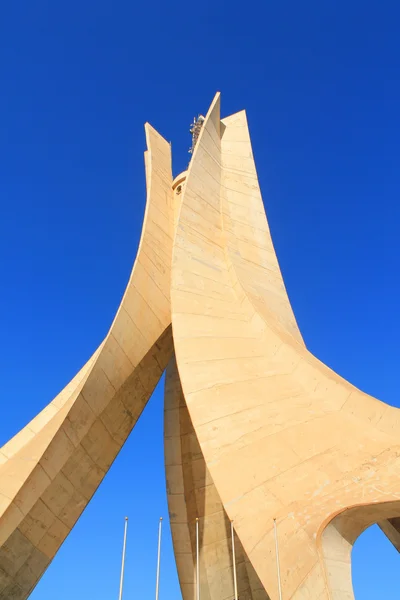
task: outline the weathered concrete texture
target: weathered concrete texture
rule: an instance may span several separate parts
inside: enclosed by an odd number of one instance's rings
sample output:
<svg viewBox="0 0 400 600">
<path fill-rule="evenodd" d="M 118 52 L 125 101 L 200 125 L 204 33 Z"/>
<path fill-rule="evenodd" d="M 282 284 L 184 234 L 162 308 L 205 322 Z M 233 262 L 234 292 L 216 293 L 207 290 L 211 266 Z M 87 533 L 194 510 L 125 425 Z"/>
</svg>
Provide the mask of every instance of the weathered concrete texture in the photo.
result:
<svg viewBox="0 0 400 600">
<path fill-rule="evenodd" d="M 218 94 L 208 112 L 189 169 L 182 197 L 173 256 L 171 296 L 174 345 L 183 394 L 205 463 L 229 519 L 233 519 L 240 542 L 271 600 L 278 599 L 273 522 L 277 518 L 284 599 L 353 599 L 349 553 L 356 537 L 370 524 L 400 516 L 400 411 L 364 394 L 316 359 L 304 346 L 288 301 L 263 210 L 244 112 L 220 121 Z"/>
<path fill-rule="evenodd" d="M 200 593 L 202 600 L 231 600 L 234 596 L 231 531 L 231 525 L 205 462 L 190 418 L 181 387 L 175 360 L 173 357 L 166 370 L 165 403 L 165 458 L 169 512 L 174 549 L 183 597 L 187 600 L 195 598 L 196 532 L 196 518 L 199 518 L 200 576 Z M 240 598 L 245 599 L 269 600 L 266 593 L 241 545 L 240 541 L 235 535 L 235 546 L 238 590 Z"/>
<path fill-rule="evenodd" d="M 99 485 L 136 422 L 167 364 L 173 351 L 170 317 L 170 277 L 173 231 L 173 205 L 170 145 L 151 126 L 145 125 L 148 150 L 145 156 L 148 195 L 142 237 L 131 277 L 116 317 L 104 342 L 74 379 L 39 415 L 0 450 L 0 600 L 23 600 L 27 597 L 52 559 Z"/>
</svg>

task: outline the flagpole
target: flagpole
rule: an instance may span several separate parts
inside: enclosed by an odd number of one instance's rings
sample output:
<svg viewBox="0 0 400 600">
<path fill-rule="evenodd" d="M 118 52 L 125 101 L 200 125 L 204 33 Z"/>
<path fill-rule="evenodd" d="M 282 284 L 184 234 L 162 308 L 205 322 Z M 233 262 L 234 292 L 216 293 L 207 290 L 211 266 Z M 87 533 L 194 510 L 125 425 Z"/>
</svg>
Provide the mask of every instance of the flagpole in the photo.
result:
<svg viewBox="0 0 400 600">
<path fill-rule="evenodd" d="M 233 519 L 231 522 L 231 527 L 232 549 L 233 570 L 234 582 L 234 596 L 235 600 L 238 600 L 237 582 L 236 561 L 235 549 L 234 532 Z"/>
<path fill-rule="evenodd" d="M 282 600 L 282 596 L 281 579 L 280 570 L 279 553 L 278 542 L 277 529 L 276 518 L 273 519 L 274 525 L 275 546 L 276 554 L 277 570 L 278 586 L 279 596 L 279 600 Z"/>
<path fill-rule="evenodd" d="M 128 521 L 128 517 L 125 517 L 124 533 L 123 546 L 122 557 L 121 570 L 120 581 L 119 596 L 119 600 L 122 600 L 123 588 L 124 575 L 125 561 L 126 547 L 127 535 Z"/>
<path fill-rule="evenodd" d="M 160 569 L 160 565 L 161 547 L 162 525 L 162 518 L 161 516 L 159 521 L 158 540 L 158 544 L 157 565 L 156 586 L 156 592 L 155 596 L 156 600 L 158 600 L 159 594 L 159 589 Z"/>
<path fill-rule="evenodd" d="M 200 600 L 200 587 L 199 568 L 199 520 L 200 519 L 196 518 L 196 600 Z"/>
</svg>

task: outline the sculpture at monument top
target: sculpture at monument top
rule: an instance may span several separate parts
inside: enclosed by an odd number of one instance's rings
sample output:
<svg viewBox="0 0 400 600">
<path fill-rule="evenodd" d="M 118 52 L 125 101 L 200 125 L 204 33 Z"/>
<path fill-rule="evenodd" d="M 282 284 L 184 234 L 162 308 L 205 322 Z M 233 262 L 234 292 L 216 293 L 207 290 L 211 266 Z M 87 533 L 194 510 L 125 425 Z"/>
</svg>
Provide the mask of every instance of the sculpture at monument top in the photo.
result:
<svg viewBox="0 0 400 600">
<path fill-rule="evenodd" d="M 400 550 L 400 411 L 364 394 L 314 357 L 303 343 L 284 285 L 265 216 L 244 111 L 220 120 L 220 97 L 217 93 L 204 120 L 196 128 L 196 139 L 188 171 L 172 179 L 170 145 L 149 124 L 145 126 L 147 145 L 145 156 L 147 203 L 139 249 L 125 294 L 106 338 L 76 376 L 52 402 L 0 450 L 0 600 L 23 600 L 28 597 L 96 490 L 134 426 L 165 368 L 165 454 L 168 498 L 173 541 L 183 599 L 195 599 L 195 519 L 200 519 L 200 587 L 202 600 L 223 600 L 234 597 L 230 521 L 234 522 L 237 543 L 236 560 L 239 599 L 275 600 L 279 599 L 274 533 L 274 518 L 279 536 L 282 600 L 348 600 L 353 598 L 350 555 L 354 541 L 366 527 L 377 522 Z"/>
</svg>

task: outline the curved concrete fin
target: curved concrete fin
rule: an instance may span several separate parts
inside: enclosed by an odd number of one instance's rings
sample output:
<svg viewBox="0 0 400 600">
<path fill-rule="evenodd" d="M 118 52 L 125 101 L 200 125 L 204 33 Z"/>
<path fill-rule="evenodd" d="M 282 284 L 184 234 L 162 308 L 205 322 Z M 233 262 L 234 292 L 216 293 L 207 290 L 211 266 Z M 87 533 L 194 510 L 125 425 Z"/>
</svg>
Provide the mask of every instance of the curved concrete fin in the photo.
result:
<svg viewBox="0 0 400 600">
<path fill-rule="evenodd" d="M 271 237 L 259 186 L 245 110 L 222 120 L 221 153 L 221 206 L 224 232 L 226 237 L 226 249 L 231 263 L 235 270 L 236 276 L 248 298 L 259 313 L 270 325 L 275 324 L 299 341 L 303 343 L 286 291 Z"/>
<path fill-rule="evenodd" d="M 365 394 L 335 373 L 311 354 L 300 339 L 279 272 L 265 273 L 271 265 L 277 265 L 267 227 L 261 218 L 256 230 L 253 217 L 247 217 L 243 227 L 244 204 L 239 202 L 240 224 L 232 225 L 232 196 L 226 192 L 235 170 L 235 194 L 253 182 L 255 194 L 258 187 L 247 140 L 239 138 L 235 144 L 234 118 L 226 120 L 218 128 L 219 100 L 212 105 L 203 125 L 190 166 L 183 195 L 173 255 L 171 298 L 175 354 L 184 396 L 204 460 L 229 518 L 234 520 L 237 534 L 265 589 L 272 599 L 278 598 L 273 519 L 277 520 L 284 599 L 329 598 L 350 598 L 349 569 L 331 569 L 335 560 L 349 565 L 349 553 L 340 553 L 327 525 L 334 527 L 344 548 L 348 538 L 350 545 L 367 524 L 400 516 L 400 411 Z M 335 520 L 342 513 L 350 514 L 351 535 L 341 520 L 342 531 Z M 249 254 L 250 233 L 255 236 L 257 248 Z M 239 246 L 233 241 L 242 231 L 245 243 Z M 239 142 L 244 142 L 245 156 L 241 154 Z"/>
<path fill-rule="evenodd" d="M 165 455 L 165 463 L 169 512 L 174 551 L 183 600 L 195 600 L 196 541 L 195 524 L 199 517 L 200 575 L 200 595 L 203 600 L 231 600 L 234 596 L 234 582 L 232 556 L 231 525 L 218 493 L 205 462 L 191 421 L 183 394 L 176 365 L 174 356 L 167 367 L 165 389 L 165 423 L 164 427 Z M 241 545 L 240 541 L 236 536 L 235 548 L 238 591 L 240 598 L 268 600 L 268 596 L 265 591 Z"/>
<path fill-rule="evenodd" d="M 172 339 L 170 323 L 170 278 L 173 232 L 173 207 L 170 145 L 149 125 L 145 126 L 148 149 L 146 155 L 147 202 L 141 239 L 136 259 L 126 291 L 106 339 L 71 383 L 24 429 L 2 448 L 0 472 L 0 600 L 27 598 L 101 482 L 137 420 L 172 355 Z"/>
</svg>

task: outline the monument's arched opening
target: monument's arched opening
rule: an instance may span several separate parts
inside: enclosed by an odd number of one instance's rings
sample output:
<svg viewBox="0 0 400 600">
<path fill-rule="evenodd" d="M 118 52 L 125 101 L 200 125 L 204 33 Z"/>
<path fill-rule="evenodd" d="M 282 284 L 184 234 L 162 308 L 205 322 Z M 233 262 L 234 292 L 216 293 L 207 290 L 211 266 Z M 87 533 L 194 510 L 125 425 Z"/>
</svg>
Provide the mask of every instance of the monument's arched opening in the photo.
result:
<svg viewBox="0 0 400 600">
<path fill-rule="evenodd" d="M 355 598 L 356 588 L 360 589 L 356 600 L 365 600 L 376 597 L 376 590 L 387 586 L 391 594 L 397 586 L 389 584 L 388 578 L 382 578 L 382 585 L 378 589 L 375 581 L 371 580 L 371 588 L 367 584 L 364 575 L 365 563 L 363 562 L 363 573 L 359 573 L 357 557 L 360 548 L 365 548 L 365 541 L 369 549 L 377 546 L 376 538 L 381 546 L 385 542 L 385 551 L 388 552 L 388 545 L 392 547 L 391 557 L 398 553 L 400 546 L 400 531 L 398 527 L 399 520 L 397 516 L 400 504 L 396 501 L 386 503 L 355 506 L 341 511 L 333 518 L 325 528 L 321 536 L 321 549 L 325 567 L 327 583 L 333 598 L 348 599 Z M 373 551 L 373 565 L 379 565 L 381 558 Z M 397 588 L 396 595 L 387 595 L 382 592 L 381 597 L 386 599 L 399 597 Z M 375 539 L 372 544 L 368 538 L 372 533 Z M 374 590 L 372 594 L 366 595 Z M 373 574 L 374 569 L 370 569 Z"/>
<path fill-rule="evenodd" d="M 388 600 L 397 600 L 400 596 L 400 588 L 398 578 L 400 563 L 400 556 L 398 551 L 382 531 L 376 523 L 364 531 L 355 542 L 352 552 L 352 577 L 355 600 L 372 600 L 377 598 L 377 590 L 379 590 L 379 597 Z"/>
</svg>

